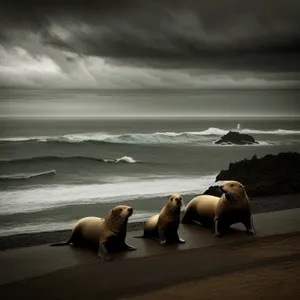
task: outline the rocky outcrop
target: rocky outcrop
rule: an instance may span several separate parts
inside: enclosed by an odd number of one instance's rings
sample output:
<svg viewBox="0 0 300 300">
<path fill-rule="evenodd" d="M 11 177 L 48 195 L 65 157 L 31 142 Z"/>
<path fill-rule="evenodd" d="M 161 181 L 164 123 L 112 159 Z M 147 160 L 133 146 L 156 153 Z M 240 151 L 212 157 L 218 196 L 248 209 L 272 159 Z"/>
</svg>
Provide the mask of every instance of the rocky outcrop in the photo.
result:
<svg viewBox="0 0 300 300">
<path fill-rule="evenodd" d="M 258 142 L 250 135 L 246 134 L 242 134 L 238 132 L 230 131 L 225 135 L 223 136 L 218 140 L 213 143 L 218 144 L 228 144 L 243 145 L 254 144 L 258 144 Z"/>
<path fill-rule="evenodd" d="M 236 180 L 242 183 L 246 186 L 246 191 L 249 196 L 261 196 L 272 195 L 287 194 L 300 193 L 300 154 L 295 152 L 288 152 L 286 153 L 281 153 L 277 155 L 267 155 L 259 159 L 254 155 L 251 159 L 245 159 L 235 163 L 230 163 L 228 170 L 222 170 L 216 178 L 216 181 Z M 203 193 L 218 196 L 219 196 L 217 187 L 215 186 L 210 188 Z"/>
<path fill-rule="evenodd" d="M 222 195 L 222 193 L 219 186 L 211 186 L 202 194 L 206 195 L 210 195 L 218 197 L 221 197 Z"/>
</svg>

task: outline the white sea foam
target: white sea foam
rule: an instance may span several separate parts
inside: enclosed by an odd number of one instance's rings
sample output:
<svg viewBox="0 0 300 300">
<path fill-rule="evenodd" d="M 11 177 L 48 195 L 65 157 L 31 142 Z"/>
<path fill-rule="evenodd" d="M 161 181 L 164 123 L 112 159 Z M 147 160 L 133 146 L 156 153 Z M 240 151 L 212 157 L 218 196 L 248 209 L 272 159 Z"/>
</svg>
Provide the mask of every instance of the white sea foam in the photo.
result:
<svg viewBox="0 0 300 300">
<path fill-rule="evenodd" d="M 204 192 L 207 188 L 214 183 L 215 175 L 193 178 L 167 178 L 145 179 L 133 181 L 119 181 L 112 183 L 80 185 L 57 185 L 38 187 L 33 189 L 13 190 L 8 190 L 0 191 L 0 215 L 40 211 L 70 205 L 75 205 L 99 203 L 112 203 L 130 200 L 162 196 L 171 194 L 175 191 L 178 193 L 199 193 Z"/>
<path fill-rule="evenodd" d="M 273 130 L 264 130 L 246 129 L 240 129 L 242 130 L 237 130 L 238 132 L 248 134 L 261 134 L 278 135 L 298 135 L 300 134 L 300 130 L 285 130 L 281 129 Z"/>
<path fill-rule="evenodd" d="M 104 162 L 111 162 L 120 163 L 118 162 L 127 163 L 136 163 L 136 161 L 131 157 L 125 156 L 120 158 L 114 159 L 104 159 Z"/>
<path fill-rule="evenodd" d="M 28 141 L 45 142 L 77 143 L 88 142 L 86 141 L 95 142 L 117 143 L 130 144 L 149 144 L 172 143 L 180 143 L 199 142 L 207 140 L 209 138 L 216 136 L 221 136 L 227 134 L 231 129 L 243 133 L 248 134 L 283 135 L 300 135 L 300 130 L 289 130 L 279 129 L 273 130 L 241 129 L 241 125 L 236 128 L 230 129 L 227 130 L 213 127 L 211 127 L 203 131 L 181 132 L 164 132 L 146 133 L 148 134 L 140 133 L 116 134 L 110 134 L 103 132 L 72 134 L 60 136 L 49 136 L 27 137 L 21 137 L 1 138 L 0 141 L 5 142 L 24 142 Z"/>
</svg>

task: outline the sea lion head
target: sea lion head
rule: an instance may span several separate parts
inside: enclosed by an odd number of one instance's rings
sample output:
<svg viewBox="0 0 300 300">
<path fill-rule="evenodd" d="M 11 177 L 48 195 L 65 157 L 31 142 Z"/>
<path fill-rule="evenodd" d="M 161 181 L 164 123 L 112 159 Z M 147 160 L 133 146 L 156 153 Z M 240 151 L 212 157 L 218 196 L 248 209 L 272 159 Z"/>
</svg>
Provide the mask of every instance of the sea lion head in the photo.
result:
<svg viewBox="0 0 300 300">
<path fill-rule="evenodd" d="M 174 212 L 180 212 L 181 210 L 184 206 L 183 198 L 181 194 L 173 194 L 169 197 L 168 201 L 167 206 L 170 207 L 171 211 Z"/>
<path fill-rule="evenodd" d="M 245 186 L 239 182 L 237 181 L 229 181 L 220 186 L 221 191 L 224 193 L 227 200 L 231 201 L 243 199 L 246 197 Z"/>
<path fill-rule="evenodd" d="M 127 222 L 129 218 L 133 213 L 133 211 L 132 207 L 124 205 L 118 205 L 111 210 L 109 215 L 107 219 L 108 220 L 113 224 L 118 226 L 122 226 L 123 224 L 127 224 Z"/>
</svg>

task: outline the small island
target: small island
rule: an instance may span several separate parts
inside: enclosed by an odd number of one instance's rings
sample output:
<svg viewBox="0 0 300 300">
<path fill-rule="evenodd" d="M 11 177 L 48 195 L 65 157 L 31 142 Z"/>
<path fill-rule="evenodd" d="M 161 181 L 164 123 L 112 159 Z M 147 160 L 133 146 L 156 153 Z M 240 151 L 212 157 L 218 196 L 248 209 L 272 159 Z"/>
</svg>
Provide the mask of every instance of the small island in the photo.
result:
<svg viewBox="0 0 300 300">
<path fill-rule="evenodd" d="M 218 140 L 214 142 L 215 144 L 228 145 L 234 144 L 237 145 L 241 145 L 258 144 L 258 142 L 250 135 L 246 134 L 242 134 L 238 132 L 233 131 L 229 131 L 226 135 L 223 136 Z"/>
</svg>

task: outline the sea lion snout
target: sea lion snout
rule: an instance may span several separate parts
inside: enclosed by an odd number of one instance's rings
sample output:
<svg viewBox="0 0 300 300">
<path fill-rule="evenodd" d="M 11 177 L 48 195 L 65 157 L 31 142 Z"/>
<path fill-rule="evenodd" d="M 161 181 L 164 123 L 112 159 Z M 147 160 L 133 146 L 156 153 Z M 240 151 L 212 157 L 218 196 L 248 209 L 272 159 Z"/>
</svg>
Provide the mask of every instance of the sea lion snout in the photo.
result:
<svg viewBox="0 0 300 300">
<path fill-rule="evenodd" d="M 133 208 L 129 206 L 124 210 L 124 212 L 125 216 L 129 218 L 130 217 L 132 216 L 133 212 Z"/>
<path fill-rule="evenodd" d="M 233 200 L 233 194 L 229 191 L 225 190 L 224 185 L 221 185 L 219 188 L 220 191 L 224 194 L 225 194 L 226 199 L 230 201 Z"/>
<path fill-rule="evenodd" d="M 176 201 L 177 206 L 181 206 L 182 204 L 182 197 L 178 197 L 175 199 Z"/>
<path fill-rule="evenodd" d="M 176 209 L 181 209 L 184 205 L 183 199 L 181 195 L 180 195 L 174 199 L 176 207 L 178 208 Z"/>
<path fill-rule="evenodd" d="M 117 217 L 119 216 L 123 218 L 129 218 L 133 213 L 133 208 L 130 206 L 122 205 L 118 205 L 120 206 L 117 206 L 113 209 L 111 211 L 112 214 Z"/>
<path fill-rule="evenodd" d="M 245 197 L 245 191 L 244 187 L 240 182 L 234 181 L 228 181 L 226 182 L 220 186 L 221 191 L 225 194 L 227 199 L 229 200 L 242 199 Z"/>
</svg>

